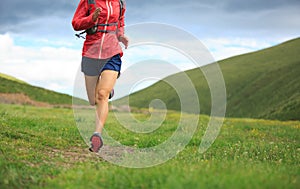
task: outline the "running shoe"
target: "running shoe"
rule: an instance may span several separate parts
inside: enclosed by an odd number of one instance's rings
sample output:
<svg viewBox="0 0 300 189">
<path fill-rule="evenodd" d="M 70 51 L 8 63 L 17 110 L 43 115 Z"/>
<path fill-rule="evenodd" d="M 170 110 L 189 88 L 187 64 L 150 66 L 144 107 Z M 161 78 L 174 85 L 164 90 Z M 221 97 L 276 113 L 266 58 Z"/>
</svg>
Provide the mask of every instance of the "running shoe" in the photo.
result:
<svg viewBox="0 0 300 189">
<path fill-rule="evenodd" d="M 98 153 L 100 149 L 103 145 L 102 137 L 101 137 L 100 133 L 94 133 L 90 139 L 91 145 L 92 146 L 88 149 L 92 152 Z"/>
<path fill-rule="evenodd" d="M 111 99 L 114 95 L 114 89 L 112 89 L 111 93 L 110 91 L 109 99 Z"/>
</svg>

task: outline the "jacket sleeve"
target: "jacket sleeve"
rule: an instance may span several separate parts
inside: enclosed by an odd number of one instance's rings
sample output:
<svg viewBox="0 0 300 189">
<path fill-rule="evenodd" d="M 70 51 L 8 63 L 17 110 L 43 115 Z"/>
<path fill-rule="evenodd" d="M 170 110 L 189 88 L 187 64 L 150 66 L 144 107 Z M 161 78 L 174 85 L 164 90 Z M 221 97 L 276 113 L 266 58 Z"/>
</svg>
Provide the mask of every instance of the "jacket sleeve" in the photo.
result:
<svg viewBox="0 0 300 189">
<path fill-rule="evenodd" d="M 90 28 L 94 26 L 96 23 L 92 21 L 92 14 L 88 15 L 88 9 L 89 9 L 87 0 L 80 0 L 79 4 L 73 17 L 72 21 L 72 25 L 75 31 L 85 30 Z"/>
<path fill-rule="evenodd" d="M 119 40 L 119 37 L 124 35 L 125 19 L 126 5 L 125 0 L 123 0 L 124 4 L 123 2 L 123 7 L 120 18 L 118 24 L 117 36 Z"/>
</svg>

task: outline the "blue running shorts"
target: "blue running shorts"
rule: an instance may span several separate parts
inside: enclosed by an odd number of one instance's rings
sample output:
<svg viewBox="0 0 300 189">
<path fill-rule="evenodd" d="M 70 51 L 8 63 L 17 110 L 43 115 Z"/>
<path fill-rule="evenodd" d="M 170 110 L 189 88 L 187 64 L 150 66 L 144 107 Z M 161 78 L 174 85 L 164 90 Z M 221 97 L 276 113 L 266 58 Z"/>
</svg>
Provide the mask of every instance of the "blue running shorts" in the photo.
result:
<svg viewBox="0 0 300 189">
<path fill-rule="evenodd" d="M 90 76 L 98 76 L 105 70 L 112 70 L 118 72 L 120 76 L 120 74 L 122 61 L 120 55 L 121 54 L 118 54 L 109 59 L 95 59 L 86 57 L 82 57 L 81 68 L 81 70 L 85 75 Z"/>
</svg>

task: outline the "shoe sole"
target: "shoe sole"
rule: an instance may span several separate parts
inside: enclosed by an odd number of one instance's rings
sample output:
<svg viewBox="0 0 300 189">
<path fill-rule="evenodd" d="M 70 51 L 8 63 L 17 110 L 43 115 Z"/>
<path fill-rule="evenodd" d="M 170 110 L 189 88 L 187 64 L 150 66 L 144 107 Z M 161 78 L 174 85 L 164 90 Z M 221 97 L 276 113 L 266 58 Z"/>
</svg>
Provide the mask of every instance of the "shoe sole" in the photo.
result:
<svg viewBox="0 0 300 189">
<path fill-rule="evenodd" d="M 90 151 L 98 153 L 100 149 L 103 145 L 103 142 L 100 136 L 96 135 L 93 135 L 90 140 L 91 142 L 91 146 Z"/>
</svg>

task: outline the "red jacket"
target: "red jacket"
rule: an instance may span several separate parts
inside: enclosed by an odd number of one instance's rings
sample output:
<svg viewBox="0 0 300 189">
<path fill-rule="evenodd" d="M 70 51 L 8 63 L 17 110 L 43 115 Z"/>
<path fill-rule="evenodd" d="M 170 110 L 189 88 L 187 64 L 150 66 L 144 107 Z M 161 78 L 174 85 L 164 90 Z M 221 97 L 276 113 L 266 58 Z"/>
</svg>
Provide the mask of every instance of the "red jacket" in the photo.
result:
<svg viewBox="0 0 300 189">
<path fill-rule="evenodd" d="M 77 31 L 84 30 L 91 28 L 96 24 L 103 24 L 118 23 L 117 26 L 98 26 L 98 30 L 111 30 L 116 32 L 107 33 L 103 32 L 99 32 L 90 35 L 86 35 L 86 39 L 83 46 L 82 52 L 82 56 L 99 59 L 105 59 L 110 58 L 117 54 L 123 55 L 122 49 L 119 43 L 119 36 L 124 35 L 124 25 L 125 3 L 124 3 L 121 15 L 120 17 L 120 5 L 119 0 L 95 0 L 96 4 L 93 9 L 89 11 L 90 6 L 88 4 L 88 0 L 80 0 L 79 4 L 73 18 L 72 23 L 73 28 Z M 101 7 L 102 10 L 99 16 L 98 23 L 92 22 L 92 14 L 95 10 L 95 7 Z"/>
</svg>

